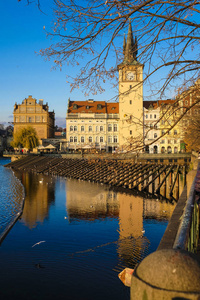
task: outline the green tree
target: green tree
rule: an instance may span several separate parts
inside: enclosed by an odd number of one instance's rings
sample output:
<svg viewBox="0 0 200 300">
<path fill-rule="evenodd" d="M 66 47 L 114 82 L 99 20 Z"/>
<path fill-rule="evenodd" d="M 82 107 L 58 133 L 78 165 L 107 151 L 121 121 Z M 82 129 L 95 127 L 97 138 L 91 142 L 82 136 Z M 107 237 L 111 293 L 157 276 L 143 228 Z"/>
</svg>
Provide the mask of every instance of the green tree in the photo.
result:
<svg viewBox="0 0 200 300">
<path fill-rule="evenodd" d="M 29 149 L 31 150 L 39 145 L 39 142 L 36 131 L 33 127 L 29 126 L 27 127 L 21 128 L 16 131 L 13 136 L 13 140 L 11 145 L 14 147 L 20 147 L 18 146 Z"/>
</svg>

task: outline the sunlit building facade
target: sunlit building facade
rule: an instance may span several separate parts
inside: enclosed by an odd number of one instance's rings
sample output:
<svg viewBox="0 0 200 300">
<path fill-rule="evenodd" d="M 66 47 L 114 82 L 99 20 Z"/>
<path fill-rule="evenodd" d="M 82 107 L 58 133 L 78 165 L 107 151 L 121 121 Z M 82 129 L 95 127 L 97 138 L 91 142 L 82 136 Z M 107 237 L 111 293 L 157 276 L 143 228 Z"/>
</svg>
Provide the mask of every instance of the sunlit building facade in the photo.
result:
<svg viewBox="0 0 200 300">
<path fill-rule="evenodd" d="M 23 128 L 29 126 L 33 127 L 36 130 L 38 137 L 40 140 L 54 137 L 55 117 L 54 110 L 53 112 L 49 112 L 49 107 L 47 103 L 43 105 L 43 100 L 41 99 L 38 101 L 30 96 L 27 97 L 29 98 L 25 98 L 22 102 L 22 104 L 17 104 L 17 102 L 14 106 L 14 113 L 13 111 L 14 119 L 13 123 L 14 125 L 14 134 L 18 129 Z"/>
</svg>

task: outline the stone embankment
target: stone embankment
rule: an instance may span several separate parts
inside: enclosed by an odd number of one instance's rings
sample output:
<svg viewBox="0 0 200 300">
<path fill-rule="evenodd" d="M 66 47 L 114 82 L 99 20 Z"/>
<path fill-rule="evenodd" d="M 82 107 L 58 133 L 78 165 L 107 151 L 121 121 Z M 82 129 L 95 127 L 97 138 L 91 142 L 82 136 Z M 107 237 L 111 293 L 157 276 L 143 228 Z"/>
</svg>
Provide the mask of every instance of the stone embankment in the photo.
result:
<svg viewBox="0 0 200 300">
<path fill-rule="evenodd" d="M 143 191 L 148 191 L 149 186 L 154 184 L 155 179 L 161 176 L 164 178 L 155 192 L 159 193 L 159 190 L 167 177 L 172 172 L 176 173 L 180 172 L 180 166 L 174 165 L 166 165 L 151 163 L 138 163 L 138 164 L 131 160 L 127 161 L 112 159 L 74 159 L 57 157 L 41 156 L 29 156 L 10 163 L 5 166 L 16 170 L 20 170 L 49 175 L 59 176 L 72 178 L 106 184 L 112 186 L 138 190 Z M 174 186 L 173 182 L 171 186 Z"/>
</svg>

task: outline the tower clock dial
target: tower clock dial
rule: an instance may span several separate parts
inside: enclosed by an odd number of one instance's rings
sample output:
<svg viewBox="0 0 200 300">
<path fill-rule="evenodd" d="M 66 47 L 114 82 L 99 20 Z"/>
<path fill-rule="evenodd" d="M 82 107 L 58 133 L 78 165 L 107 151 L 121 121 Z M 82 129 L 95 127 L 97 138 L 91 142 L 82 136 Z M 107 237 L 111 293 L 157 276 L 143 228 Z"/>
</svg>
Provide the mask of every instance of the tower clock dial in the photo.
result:
<svg viewBox="0 0 200 300">
<path fill-rule="evenodd" d="M 130 71 L 128 72 L 126 72 L 126 79 L 131 81 L 134 80 L 135 80 L 135 73 Z"/>
</svg>

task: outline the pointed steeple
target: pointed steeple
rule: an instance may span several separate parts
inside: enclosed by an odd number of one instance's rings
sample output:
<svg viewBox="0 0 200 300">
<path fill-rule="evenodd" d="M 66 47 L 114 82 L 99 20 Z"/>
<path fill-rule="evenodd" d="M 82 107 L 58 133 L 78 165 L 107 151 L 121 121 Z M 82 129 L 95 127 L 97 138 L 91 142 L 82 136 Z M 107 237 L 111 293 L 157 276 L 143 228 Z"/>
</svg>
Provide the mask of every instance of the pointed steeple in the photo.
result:
<svg viewBox="0 0 200 300">
<path fill-rule="evenodd" d="M 128 63 L 132 63 L 133 61 L 137 61 L 137 48 L 138 48 L 137 44 L 137 40 L 136 36 L 133 40 L 133 35 L 132 30 L 131 23 L 129 20 L 129 26 L 128 30 L 127 43 L 124 38 L 124 41 L 123 46 L 124 62 Z M 125 51 L 124 49 L 125 46 Z"/>
<path fill-rule="evenodd" d="M 123 53 L 125 56 L 126 43 L 125 33 L 124 35 L 123 48 Z"/>
</svg>

